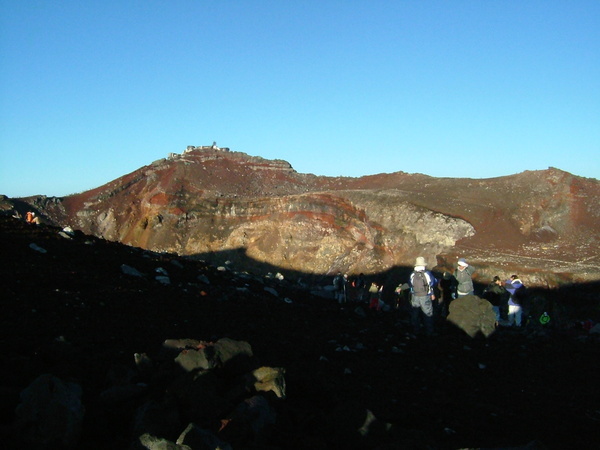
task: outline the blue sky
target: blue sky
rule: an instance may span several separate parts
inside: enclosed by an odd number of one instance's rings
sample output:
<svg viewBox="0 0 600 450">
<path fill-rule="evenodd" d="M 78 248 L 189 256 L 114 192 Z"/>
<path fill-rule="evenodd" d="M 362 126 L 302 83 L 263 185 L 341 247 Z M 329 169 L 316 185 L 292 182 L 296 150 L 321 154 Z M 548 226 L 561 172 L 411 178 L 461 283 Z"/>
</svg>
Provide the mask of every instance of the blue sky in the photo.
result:
<svg viewBox="0 0 600 450">
<path fill-rule="evenodd" d="M 94 1 L 0 0 L 0 194 L 16 197 L 39 194 L 62 196 L 94 188 L 190 145 L 218 145 L 257 156 L 288 161 L 298 172 L 335 176 L 355 176 L 402 171 L 440 177 L 485 178 L 556 167 L 580 176 L 600 178 L 600 1 L 504 0 L 500 1 L 256 0 Z"/>
</svg>

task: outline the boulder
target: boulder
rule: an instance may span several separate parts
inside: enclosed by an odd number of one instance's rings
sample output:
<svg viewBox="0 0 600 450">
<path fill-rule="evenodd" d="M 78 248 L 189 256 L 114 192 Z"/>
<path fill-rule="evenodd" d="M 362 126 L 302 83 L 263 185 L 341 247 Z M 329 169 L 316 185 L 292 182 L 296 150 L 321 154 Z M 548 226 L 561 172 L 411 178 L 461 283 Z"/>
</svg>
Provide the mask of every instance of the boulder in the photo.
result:
<svg viewBox="0 0 600 450">
<path fill-rule="evenodd" d="M 199 449 L 214 450 L 218 449 L 223 450 L 233 450 L 230 444 L 218 438 L 215 434 L 192 423 L 190 423 L 186 429 L 181 434 L 177 440 L 176 444 L 192 449 Z"/>
<path fill-rule="evenodd" d="M 214 350 L 211 346 L 206 348 L 192 349 L 183 349 L 175 359 L 175 362 L 181 366 L 187 373 L 196 370 L 207 370 L 215 367 Z"/>
<path fill-rule="evenodd" d="M 220 362 L 220 366 L 224 369 L 231 375 L 239 375 L 250 371 L 256 369 L 256 363 L 253 357 L 253 353 L 250 344 L 244 341 L 238 341 L 228 338 L 223 338 L 214 343 L 215 357 Z"/>
<path fill-rule="evenodd" d="M 20 403 L 15 410 L 16 418 L 16 427 L 18 438 L 23 442 L 44 446 L 60 445 L 68 448 L 76 446 L 80 436 L 85 409 L 81 401 L 82 389 L 78 384 L 71 382 L 66 382 L 51 374 L 43 374 L 38 377 L 25 389 L 20 394 Z"/>
<path fill-rule="evenodd" d="M 457 298 L 450 303 L 447 320 L 466 332 L 470 337 L 474 337 L 480 332 L 486 337 L 490 336 L 495 330 L 496 324 L 496 318 L 495 313 L 490 302 L 475 295 L 468 295 Z"/>
</svg>

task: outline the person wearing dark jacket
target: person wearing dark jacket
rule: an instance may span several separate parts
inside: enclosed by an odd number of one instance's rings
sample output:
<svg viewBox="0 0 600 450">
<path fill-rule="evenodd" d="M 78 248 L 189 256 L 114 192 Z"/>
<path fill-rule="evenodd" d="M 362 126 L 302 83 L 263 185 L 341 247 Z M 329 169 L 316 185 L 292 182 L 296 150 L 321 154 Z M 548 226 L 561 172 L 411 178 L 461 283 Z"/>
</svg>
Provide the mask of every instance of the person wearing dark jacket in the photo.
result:
<svg viewBox="0 0 600 450">
<path fill-rule="evenodd" d="M 497 324 L 501 321 L 502 315 L 502 311 L 506 310 L 507 306 L 508 299 L 510 295 L 499 277 L 495 276 L 492 282 L 485 289 L 483 293 L 483 298 L 487 300 L 491 303 L 494 310 L 496 314 L 496 320 Z"/>
<path fill-rule="evenodd" d="M 446 271 L 444 272 L 442 277 L 438 284 L 438 288 L 440 292 L 440 297 L 438 301 L 440 312 L 441 317 L 447 317 L 449 310 L 449 306 L 451 301 L 456 298 L 456 289 L 457 281 L 451 273 Z"/>
</svg>

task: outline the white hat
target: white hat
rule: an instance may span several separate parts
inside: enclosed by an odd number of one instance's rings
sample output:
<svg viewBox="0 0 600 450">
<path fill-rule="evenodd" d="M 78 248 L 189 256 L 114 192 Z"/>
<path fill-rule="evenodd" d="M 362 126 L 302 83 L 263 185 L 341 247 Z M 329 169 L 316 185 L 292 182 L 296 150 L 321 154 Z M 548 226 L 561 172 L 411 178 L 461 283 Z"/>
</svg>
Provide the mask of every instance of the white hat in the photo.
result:
<svg viewBox="0 0 600 450">
<path fill-rule="evenodd" d="M 415 266 L 427 266 L 427 264 L 424 258 L 425 257 L 420 256 L 416 258 Z"/>
<path fill-rule="evenodd" d="M 468 265 L 468 264 L 464 258 L 460 258 L 458 261 L 458 265 L 461 266 L 467 267 Z"/>
</svg>

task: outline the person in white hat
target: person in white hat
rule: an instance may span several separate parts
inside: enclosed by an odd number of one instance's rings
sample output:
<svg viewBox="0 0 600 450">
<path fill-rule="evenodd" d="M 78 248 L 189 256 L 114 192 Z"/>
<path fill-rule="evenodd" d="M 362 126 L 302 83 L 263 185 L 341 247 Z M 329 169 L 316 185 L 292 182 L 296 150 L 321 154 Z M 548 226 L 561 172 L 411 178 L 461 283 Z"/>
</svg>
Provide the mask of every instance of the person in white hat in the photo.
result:
<svg viewBox="0 0 600 450">
<path fill-rule="evenodd" d="M 433 335 L 433 307 L 432 300 L 436 300 L 433 288 L 436 283 L 436 279 L 430 272 L 425 269 L 427 265 L 424 258 L 420 256 L 416 260 L 413 272 L 410 275 L 409 282 L 411 290 L 411 323 L 415 334 L 419 333 L 421 326 L 421 316 L 422 314 L 426 335 Z"/>
<path fill-rule="evenodd" d="M 474 267 L 468 264 L 464 258 L 458 259 L 457 268 L 455 271 L 454 276 L 458 282 L 457 289 L 457 293 L 458 297 L 469 295 L 474 295 L 474 287 L 472 279 L 472 276 L 475 271 Z"/>
</svg>

